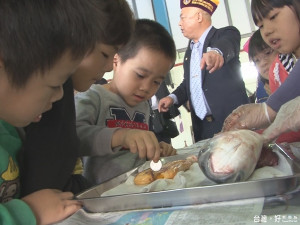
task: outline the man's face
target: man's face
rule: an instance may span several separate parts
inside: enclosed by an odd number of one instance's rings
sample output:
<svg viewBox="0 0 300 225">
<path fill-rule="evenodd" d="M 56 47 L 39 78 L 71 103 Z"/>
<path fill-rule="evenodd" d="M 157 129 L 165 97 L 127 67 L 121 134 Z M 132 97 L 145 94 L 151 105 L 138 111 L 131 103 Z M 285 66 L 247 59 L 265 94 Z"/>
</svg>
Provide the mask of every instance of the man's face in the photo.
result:
<svg viewBox="0 0 300 225">
<path fill-rule="evenodd" d="M 185 7 L 184 9 L 183 7 L 181 11 L 179 25 L 182 32 L 185 37 L 189 39 L 197 39 L 200 37 L 196 37 L 196 33 L 198 32 L 199 28 L 199 20 L 198 22 L 199 17 L 199 13 L 201 12 L 198 8 L 192 7 Z"/>
</svg>

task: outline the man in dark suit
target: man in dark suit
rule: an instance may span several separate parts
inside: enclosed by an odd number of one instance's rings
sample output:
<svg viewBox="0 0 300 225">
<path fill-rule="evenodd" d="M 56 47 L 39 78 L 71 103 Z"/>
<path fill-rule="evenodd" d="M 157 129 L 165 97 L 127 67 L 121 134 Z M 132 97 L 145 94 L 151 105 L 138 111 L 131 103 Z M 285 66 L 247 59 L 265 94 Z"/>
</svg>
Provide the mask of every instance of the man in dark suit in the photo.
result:
<svg viewBox="0 0 300 225">
<path fill-rule="evenodd" d="M 193 129 L 195 141 L 199 141 L 205 139 L 210 138 L 215 134 L 221 131 L 225 119 L 234 109 L 240 105 L 248 103 L 248 97 L 246 93 L 245 85 L 240 72 L 240 67 L 239 54 L 241 37 L 239 32 L 235 27 L 230 26 L 219 29 L 214 28 L 211 24 L 211 17 L 219 2 L 218 0 L 207 0 L 199 1 L 181 0 L 181 12 L 179 25 L 184 36 L 190 39 L 184 58 L 184 80 L 172 94 L 160 100 L 159 105 L 159 110 L 163 112 L 167 110 L 173 103 L 178 107 L 185 103 L 188 99 L 191 104 L 191 113 Z"/>
</svg>

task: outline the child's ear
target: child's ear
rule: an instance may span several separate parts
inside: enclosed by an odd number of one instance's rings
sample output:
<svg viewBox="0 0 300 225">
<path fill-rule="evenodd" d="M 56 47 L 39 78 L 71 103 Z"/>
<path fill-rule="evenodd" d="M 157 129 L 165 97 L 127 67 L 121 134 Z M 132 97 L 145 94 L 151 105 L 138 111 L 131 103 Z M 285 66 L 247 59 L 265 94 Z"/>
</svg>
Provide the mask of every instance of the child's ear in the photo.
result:
<svg viewBox="0 0 300 225">
<path fill-rule="evenodd" d="M 113 67 L 115 70 L 115 68 L 120 62 L 120 57 L 117 53 L 114 55 L 113 62 Z"/>
</svg>

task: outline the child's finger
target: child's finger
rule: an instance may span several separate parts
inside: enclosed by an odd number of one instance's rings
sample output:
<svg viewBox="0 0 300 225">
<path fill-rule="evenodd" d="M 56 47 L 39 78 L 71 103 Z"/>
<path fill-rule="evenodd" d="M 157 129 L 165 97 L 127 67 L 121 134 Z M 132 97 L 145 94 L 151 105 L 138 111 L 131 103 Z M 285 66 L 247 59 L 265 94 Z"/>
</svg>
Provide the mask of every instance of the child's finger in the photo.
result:
<svg viewBox="0 0 300 225">
<path fill-rule="evenodd" d="M 140 138 L 136 139 L 136 152 L 138 152 L 140 158 L 145 158 L 147 156 L 148 158 L 147 151 L 147 144 L 145 142 L 144 138 Z M 131 152 L 133 152 L 132 150 Z"/>
<path fill-rule="evenodd" d="M 156 162 L 160 159 L 161 149 L 160 145 L 155 135 L 154 134 L 153 132 L 150 136 L 151 140 L 151 149 L 147 149 L 147 156 L 148 158 L 154 160 L 152 161 Z"/>
</svg>

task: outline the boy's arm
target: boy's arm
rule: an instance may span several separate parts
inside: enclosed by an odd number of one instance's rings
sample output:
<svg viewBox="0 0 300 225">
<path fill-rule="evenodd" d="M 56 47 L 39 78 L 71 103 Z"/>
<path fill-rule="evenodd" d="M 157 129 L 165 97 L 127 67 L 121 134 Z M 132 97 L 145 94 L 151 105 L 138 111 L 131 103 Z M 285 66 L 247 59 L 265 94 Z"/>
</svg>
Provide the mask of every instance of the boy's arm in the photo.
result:
<svg viewBox="0 0 300 225">
<path fill-rule="evenodd" d="M 99 156 L 113 153 L 111 143 L 111 139 L 113 134 L 118 128 L 108 128 L 104 126 L 99 125 L 98 121 L 101 108 L 101 99 L 99 93 L 95 90 L 91 88 L 86 92 L 82 93 L 78 93 L 75 97 L 76 117 L 76 127 L 79 139 L 80 139 L 80 156 L 90 156 L 97 155 Z"/>
<path fill-rule="evenodd" d="M 76 124 L 78 136 L 80 140 L 81 156 L 91 156 L 95 155 L 99 156 L 113 153 L 121 148 L 129 149 L 133 153 L 138 153 L 140 158 L 145 158 L 158 160 L 160 155 L 160 150 L 158 142 L 153 132 L 142 130 L 118 128 L 108 128 L 104 125 L 106 120 L 105 111 L 101 112 L 101 92 L 101 87 L 93 86 L 86 92 L 75 95 L 76 119 Z M 150 113 L 150 109 L 146 110 Z M 148 118 L 149 114 L 145 116 Z"/>
<path fill-rule="evenodd" d="M 72 192 L 62 192 L 57 190 L 49 189 L 44 189 L 26 196 L 22 199 L 15 199 L 11 200 L 6 203 L 0 204 L 0 224 L 16 225 L 23 224 L 33 225 L 37 224 L 42 225 L 55 223 L 60 221 L 68 217 L 77 211 L 81 208 L 81 203 L 76 200 L 72 200 L 73 196 Z"/>
<path fill-rule="evenodd" d="M 6 203 L 0 204 L 0 224 L 7 224 L 11 225 L 28 224 L 34 225 L 36 224 L 36 220 L 34 214 L 29 206 L 23 201 L 19 199 L 14 199 L 12 200 L 11 200 Z"/>
<path fill-rule="evenodd" d="M 35 215 L 36 219 L 38 225 L 43 225 L 56 223 L 68 217 L 78 211 L 82 206 L 80 202 L 76 200 L 73 200 L 74 195 L 70 192 L 62 192 L 58 190 L 50 189 L 42 189 L 26 196 L 22 200 L 29 205 Z M 24 222 L 20 224 L 25 224 Z"/>
</svg>

